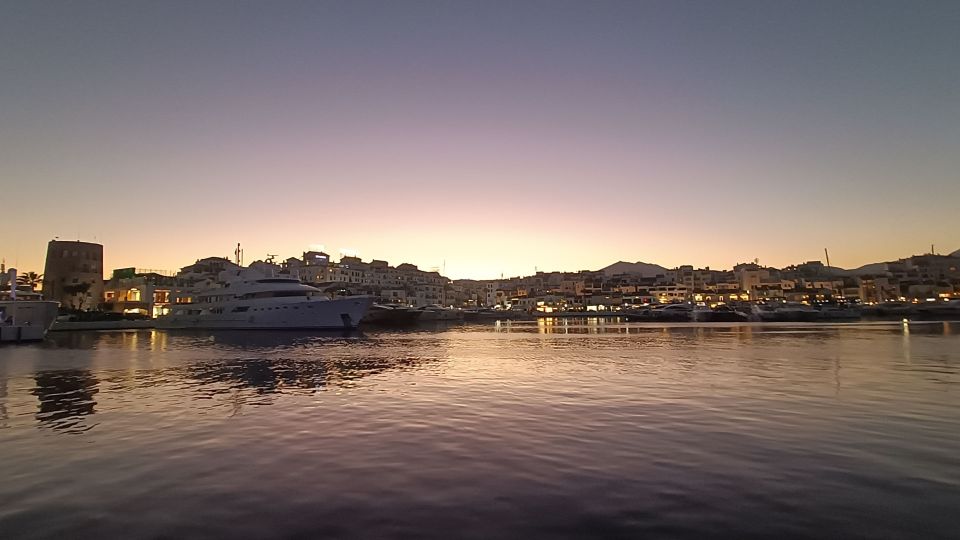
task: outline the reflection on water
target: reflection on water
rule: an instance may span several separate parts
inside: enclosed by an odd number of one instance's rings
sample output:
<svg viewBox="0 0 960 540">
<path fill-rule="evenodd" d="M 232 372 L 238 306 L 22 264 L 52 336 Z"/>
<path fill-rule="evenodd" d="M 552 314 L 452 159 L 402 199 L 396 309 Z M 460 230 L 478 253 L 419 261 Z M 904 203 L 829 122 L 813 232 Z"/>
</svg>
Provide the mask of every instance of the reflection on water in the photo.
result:
<svg viewBox="0 0 960 540">
<path fill-rule="evenodd" d="M 363 333 L 247 332 L 206 333 L 162 331 L 55 333 L 43 344 L 0 349 L 0 468 L 7 472 L 0 486 L 0 527 L 5 537 L 76 538 L 132 537 L 545 538 L 699 538 L 718 535 L 761 538 L 887 537 L 952 538 L 960 525 L 960 470 L 955 461 L 960 443 L 960 337 L 951 323 L 648 325 L 599 318 L 501 322 L 496 324 Z"/>
<path fill-rule="evenodd" d="M 40 371 L 34 377 L 37 385 L 33 391 L 39 402 L 39 409 L 35 416 L 39 424 L 70 431 L 84 431 L 91 426 L 83 424 L 83 417 L 94 414 L 96 402 L 94 398 L 98 391 L 98 381 L 89 370 Z"/>
<path fill-rule="evenodd" d="M 394 359 L 367 357 L 350 361 L 326 361 L 283 359 L 268 360 L 262 359 L 234 359 L 221 362 L 206 362 L 184 369 L 183 375 L 199 384 L 224 383 L 231 387 L 245 387 L 253 389 L 260 393 L 274 393 L 289 389 L 321 389 L 331 384 L 344 384 L 348 381 L 371 375 L 377 374 L 389 369 L 401 369 L 414 367 L 423 361 L 415 358 L 402 358 Z"/>
</svg>

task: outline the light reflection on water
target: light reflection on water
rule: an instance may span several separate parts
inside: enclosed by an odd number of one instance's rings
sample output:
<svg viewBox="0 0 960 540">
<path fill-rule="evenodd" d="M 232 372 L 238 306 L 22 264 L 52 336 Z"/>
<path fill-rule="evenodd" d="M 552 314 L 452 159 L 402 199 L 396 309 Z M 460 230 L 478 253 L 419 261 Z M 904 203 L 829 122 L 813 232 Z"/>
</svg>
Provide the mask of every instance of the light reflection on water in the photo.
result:
<svg viewBox="0 0 960 540">
<path fill-rule="evenodd" d="M 325 536 L 359 538 L 424 537 L 706 537 L 951 537 L 960 525 L 954 509 L 960 504 L 958 365 L 960 344 L 954 323 L 881 323 L 821 325 L 647 325 L 600 319 L 535 321 L 344 334 L 236 332 L 202 333 L 151 331 L 53 334 L 46 344 L 0 348 L 0 529 L 15 537 L 256 537 Z"/>
</svg>

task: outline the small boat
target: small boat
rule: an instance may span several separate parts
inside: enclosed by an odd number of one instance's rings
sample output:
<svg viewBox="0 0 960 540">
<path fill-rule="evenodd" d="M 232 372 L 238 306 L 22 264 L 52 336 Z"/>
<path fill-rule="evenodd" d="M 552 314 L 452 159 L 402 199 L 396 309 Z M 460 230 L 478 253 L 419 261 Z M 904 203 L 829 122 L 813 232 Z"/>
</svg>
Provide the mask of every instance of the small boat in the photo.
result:
<svg viewBox="0 0 960 540">
<path fill-rule="evenodd" d="M 910 303 L 898 301 L 887 301 L 862 308 L 862 315 L 870 317 L 883 318 L 905 318 L 911 316 L 915 310 L 915 306 Z"/>
<path fill-rule="evenodd" d="M 693 308 L 688 304 L 679 303 L 660 306 L 656 306 L 642 310 L 630 312 L 623 316 L 626 321 L 633 322 L 687 322 L 693 320 Z"/>
<path fill-rule="evenodd" d="M 465 314 L 460 310 L 451 308 L 447 308 L 437 305 L 428 305 L 417 309 L 421 312 L 418 322 L 433 322 L 454 321 L 463 320 Z"/>
<path fill-rule="evenodd" d="M 819 311 L 812 307 L 804 304 L 789 302 L 775 309 L 777 320 L 785 322 L 810 322 L 818 320 L 820 316 Z"/>
<path fill-rule="evenodd" d="M 387 326 L 405 326 L 415 324 L 421 316 L 422 312 L 418 310 L 404 306 L 391 305 L 385 304 L 373 304 L 367 312 L 361 323 L 365 324 Z"/>
<path fill-rule="evenodd" d="M 821 312 L 811 307 L 803 304 L 792 302 L 786 302 L 777 304 L 754 304 L 751 308 L 751 319 L 763 322 L 809 322 L 818 321 Z"/>
<path fill-rule="evenodd" d="M 9 276 L 11 285 L 9 290 L 0 293 L 0 342 L 18 342 L 42 340 L 56 319 L 60 302 L 43 300 L 41 295 L 33 291 L 18 291 L 16 285 L 16 269 L 10 269 Z"/>
<path fill-rule="evenodd" d="M 486 308 L 480 308 L 478 309 L 467 309 L 463 310 L 463 316 L 464 320 L 469 321 L 493 320 L 506 319 L 511 318 L 507 310 L 497 310 Z"/>
<path fill-rule="evenodd" d="M 744 322 L 748 321 L 750 317 L 745 313 L 738 311 L 727 305 L 720 305 L 713 308 L 703 306 L 699 306 L 693 310 L 693 320 L 697 322 Z"/>
<path fill-rule="evenodd" d="M 843 305 L 823 305 L 818 308 L 819 314 L 817 320 L 825 322 L 835 321 L 856 321 L 862 319 L 862 314 L 859 308 L 853 306 Z"/>
<path fill-rule="evenodd" d="M 917 306 L 915 312 L 918 318 L 930 320 L 956 320 L 960 319 L 960 299 L 953 299 L 945 302 L 928 303 Z"/>
</svg>

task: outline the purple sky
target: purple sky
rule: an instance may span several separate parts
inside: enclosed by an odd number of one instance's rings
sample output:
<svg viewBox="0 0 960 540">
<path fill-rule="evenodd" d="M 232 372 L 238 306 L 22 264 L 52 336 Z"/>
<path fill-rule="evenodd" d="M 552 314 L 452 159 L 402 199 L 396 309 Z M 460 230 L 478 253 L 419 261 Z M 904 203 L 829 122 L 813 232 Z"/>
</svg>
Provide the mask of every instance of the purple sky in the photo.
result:
<svg viewBox="0 0 960 540">
<path fill-rule="evenodd" d="M 0 175 L 3 201 L 0 254 L 22 270 L 42 270 L 46 242 L 55 236 L 105 243 L 106 266 L 175 269 L 207 255 L 227 255 L 242 241 L 249 261 L 273 253 L 289 257 L 320 243 L 332 254 L 350 248 L 364 257 L 442 268 L 452 277 L 494 277 L 543 270 L 595 269 L 618 260 L 724 267 L 755 258 L 776 266 L 818 258 L 828 246 L 833 264 L 850 267 L 925 251 L 932 242 L 945 252 L 960 246 L 960 2 L 422 2 L 123 2 L 6 2 L 0 10 Z"/>
</svg>

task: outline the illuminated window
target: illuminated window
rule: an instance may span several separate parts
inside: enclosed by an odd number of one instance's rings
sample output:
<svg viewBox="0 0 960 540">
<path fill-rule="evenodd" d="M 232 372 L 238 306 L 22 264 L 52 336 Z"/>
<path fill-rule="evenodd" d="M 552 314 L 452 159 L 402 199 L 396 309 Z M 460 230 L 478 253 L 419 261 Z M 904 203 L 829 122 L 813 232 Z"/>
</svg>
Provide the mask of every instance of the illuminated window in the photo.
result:
<svg viewBox="0 0 960 540">
<path fill-rule="evenodd" d="M 138 302 L 141 298 L 141 295 L 139 289 L 133 288 L 128 291 L 128 301 Z"/>
</svg>

